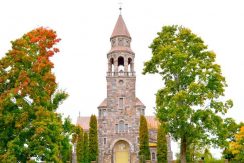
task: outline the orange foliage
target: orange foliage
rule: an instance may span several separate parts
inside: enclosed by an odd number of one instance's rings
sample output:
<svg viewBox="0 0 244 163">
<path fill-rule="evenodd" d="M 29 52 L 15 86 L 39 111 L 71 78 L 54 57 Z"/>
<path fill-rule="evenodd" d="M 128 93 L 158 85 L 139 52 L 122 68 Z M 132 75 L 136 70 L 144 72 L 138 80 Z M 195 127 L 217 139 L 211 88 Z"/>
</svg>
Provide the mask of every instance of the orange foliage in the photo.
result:
<svg viewBox="0 0 244 163">
<path fill-rule="evenodd" d="M 244 127 L 243 125 L 240 129 L 240 132 L 239 133 L 235 135 L 235 141 L 230 143 L 230 150 L 232 153 L 233 154 L 240 154 L 240 152 L 244 150 Z"/>
</svg>

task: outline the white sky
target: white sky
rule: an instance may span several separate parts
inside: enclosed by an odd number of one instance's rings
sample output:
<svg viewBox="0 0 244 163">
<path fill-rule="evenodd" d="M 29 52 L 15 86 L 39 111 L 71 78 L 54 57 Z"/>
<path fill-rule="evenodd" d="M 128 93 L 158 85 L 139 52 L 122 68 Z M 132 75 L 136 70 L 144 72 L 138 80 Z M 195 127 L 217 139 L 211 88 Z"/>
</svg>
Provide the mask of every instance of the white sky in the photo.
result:
<svg viewBox="0 0 244 163">
<path fill-rule="evenodd" d="M 43 0 L 39 1 L 29 0 L 1 0 L 0 5 L 0 59 L 11 48 L 10 41 L 18 38 L 29 31 L 40 26 L 47 27 L 54 29 L 62 40 L 58 45 L 60 52 L 53 59 L 55 66 L 54 71 L 60 88 L 68 92 L 69 97 L 60 107 L 58 111 L 64 114 L 65 116 L 70 115 L 74 123 L 80 111 L 81 116 L 89 116 L 92 114 L 97 114 L 97 107 L 106 96 L 106 81 L 107 61 L 106 57 L 107 53 L 110 49 L 110 44 L 109 39 L 111 35 L 119 14 L 118 5 L 119 0 Z M 154 114 L 153 108 L 155 105 L 155 94 L 162 84 L 160 76 L 150 75 L 142 76 L 143 62 L 151 58 L 151 53 L 148 47 L 156 36 L 156 33 L 160 31 L 162 26 L 175 24 L 182 25 L 191 29 L 191 31 L 201 37 L 209 47 L 209 49 L 215 51 L 217 55 L 217 63 L 221 65 L 223 73 L 229 86 L 226 90 L 226 97 L 234 100 L 234 106 L 226 115 L 232 117 L 239 122 L 244 120 L 244 104 L 243 100 L 244 82 L 243 72 L 244 68 L 244 52 L 243 48 L 244 28 L 244 0 L 132 0 L 122 0 L 123 4 L 122 15 L 132 38 L 132 48 L 136 55 L 135 62 L 135 66 L 137 74 L 137 90 L 136 94 L 147 107 L 146 114 L 150 115 Z M 219 156 L 216 151 L 214 155 Z M 175 144 L 172 149 L 175 151 Z"/>
</svg>

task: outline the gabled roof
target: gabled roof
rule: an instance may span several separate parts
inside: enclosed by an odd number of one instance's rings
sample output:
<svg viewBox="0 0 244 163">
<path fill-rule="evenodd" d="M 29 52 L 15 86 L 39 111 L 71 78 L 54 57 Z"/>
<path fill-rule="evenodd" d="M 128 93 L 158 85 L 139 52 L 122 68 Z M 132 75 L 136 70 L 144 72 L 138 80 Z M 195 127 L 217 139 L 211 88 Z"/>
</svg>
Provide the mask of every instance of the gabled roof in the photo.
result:
<svg viewBox="0 0 244 163">
<path fill-rule="evenodd" d="M 145 108 L 145 105 L 139 100 L 140 99 L 136 97 L 136 106 L 144 106 Z"/>
<path fill-rule="evenodd" d="M 105 98 L 102 103 L 98 106 L 98 108 L 102 108 L 107 107 L 107 98 Z"/>
<path fill-rule="evenodd" d="M 78 125 L 82 127 L 84 129 L 82 130 L 88 131 L 89 129 L 90 117 L 86 116 L 88 117 L 84 116 L 84 117 L 79 116 L 77 119 L 77 121 L 76 125 Z"/>
<path fill-rule="evenodd" d="M 119 17 L 115 26 L 112 34 L 111 37 L 112 38 L 116 36 L 126 36 L 130 38 L 130 35 L 128 31 L 125 23 L 121 15 L 119 15 Z"/>
<path fill-rule="evenodd" d="M 158 120 L 157 120 L 155 116 L 145 116 L 145 117 L 147 121 L 148 129 L 158 129 L 158 127 L 160 124 Z"/>
</svg>

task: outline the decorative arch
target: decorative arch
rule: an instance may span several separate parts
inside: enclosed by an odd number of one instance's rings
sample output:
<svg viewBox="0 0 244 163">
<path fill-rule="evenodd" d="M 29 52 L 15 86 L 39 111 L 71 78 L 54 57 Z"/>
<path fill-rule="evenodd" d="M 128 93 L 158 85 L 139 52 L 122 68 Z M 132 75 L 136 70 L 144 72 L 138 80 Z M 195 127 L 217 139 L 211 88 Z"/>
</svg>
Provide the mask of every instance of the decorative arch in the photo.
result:
<svg viewBox="0 0 244 163">
<path fill-rule="evenodd" d="M 116 139 L 112 142 L 110 146 L 110 150 L 112 151 L 115 144 L 119 141 L 124 141 L 128 143 L 130 147 L 130 152 L 134 152 L 134 148 L 132 144 L 128 139 L 124 138 L 119 138 L 117 139 Z"/>
<path fill-rule="evenodd" d="M 109 70 L 110 72 L 114 72 L 114 58 L 112 56 L 109 60 Z"/>
<path fill-rule="evenodd" d="M 120 65 L 124 66 L 124 57 L 120 56 L 118 58 L 118 66 L 122 66 Z"/>
</svg>

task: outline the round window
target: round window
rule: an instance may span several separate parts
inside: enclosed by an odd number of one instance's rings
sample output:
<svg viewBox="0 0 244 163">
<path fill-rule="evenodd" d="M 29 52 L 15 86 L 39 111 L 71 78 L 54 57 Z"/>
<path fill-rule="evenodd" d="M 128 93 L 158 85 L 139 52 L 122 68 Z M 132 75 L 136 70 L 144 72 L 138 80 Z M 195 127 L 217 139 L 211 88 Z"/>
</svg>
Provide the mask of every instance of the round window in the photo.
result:
<svg viewBox="0 0 244 163">
<path fill-rule="evenodd" d="M 123 85 L 124 81 L 123 80 L 119 80 L 119 84 L 122 85 Z"/>
</svg>

